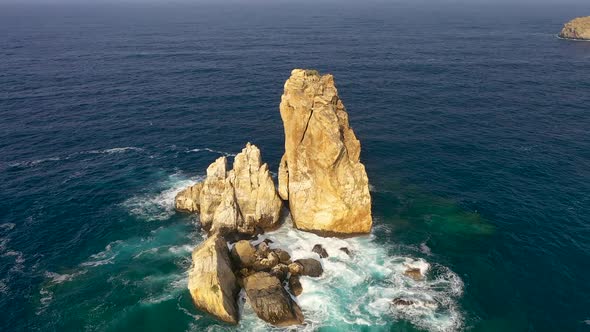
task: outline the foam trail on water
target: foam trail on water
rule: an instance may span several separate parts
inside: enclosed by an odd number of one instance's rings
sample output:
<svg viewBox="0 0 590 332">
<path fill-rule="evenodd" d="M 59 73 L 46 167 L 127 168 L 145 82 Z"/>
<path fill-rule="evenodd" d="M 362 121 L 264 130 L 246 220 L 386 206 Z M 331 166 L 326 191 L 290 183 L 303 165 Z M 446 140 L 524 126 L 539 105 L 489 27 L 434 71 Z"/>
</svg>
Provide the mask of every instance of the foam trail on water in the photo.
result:
<svg viewBox="0 0 590 332">
<path fill-rule="evenodd" d="M 129 152 L 131 151 L 136 152 L 143 152 L 144 149 L 137 147 L 117 147 L 100 150 L 94 150 L 78 152 L 75 152 L 68 155 L 55 156 L 51 157 L 33 160 L 23 161 L 16 161 L 7 163 L 7 167 L 31 167 L 36 166 L 40 164 L 48 162 L 65 161 L 80 155 L 97 154 L 117 154 Z"/>
<path fill-rule="evenodd" d="M 136 147 L 115 147 L 117 148 L 112 148 L 100 150 L 93 150 L 85 152 L 82 153 L 84 154 L 105 154 L 124 153 L 130 151 L 140 152 L 144 151 L 144 149 Z"/>
<path fill-rule="evenodd" d="M 233 153 L 223 152 L 225 151 L 216 150 L 208 148 L 194 148 L 196 149 L 191 149 L 186 152 L 201 152 L 205 151 L 209 152 L 226 156 L 235 156 L 237 155 Z"/>
</svg>

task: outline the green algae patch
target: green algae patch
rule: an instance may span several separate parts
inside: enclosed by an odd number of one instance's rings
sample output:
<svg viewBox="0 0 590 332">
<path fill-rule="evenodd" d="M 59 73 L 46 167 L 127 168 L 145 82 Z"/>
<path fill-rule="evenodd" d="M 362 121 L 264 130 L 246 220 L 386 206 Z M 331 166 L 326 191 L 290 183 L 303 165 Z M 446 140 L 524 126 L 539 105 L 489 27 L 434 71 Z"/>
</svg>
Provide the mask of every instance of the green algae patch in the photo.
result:
<svg viewBox="0 0 590 332">
<path fill-rule="evenodd" d="M 462 206 L 455 200 L 430 194 L 411 186 L 403 186 L 397 183 L 389 186 L 388 190 L 371 192 L 374 203 L 373 208 L 374 215 L 385 223 L 392 226 L 396 233 L 413 230 L 426 232 L 430 234 L 463 235 L 476 235 L 487 236 L 495 233 L 495 227 L 478 212 Z"/>
</svg>

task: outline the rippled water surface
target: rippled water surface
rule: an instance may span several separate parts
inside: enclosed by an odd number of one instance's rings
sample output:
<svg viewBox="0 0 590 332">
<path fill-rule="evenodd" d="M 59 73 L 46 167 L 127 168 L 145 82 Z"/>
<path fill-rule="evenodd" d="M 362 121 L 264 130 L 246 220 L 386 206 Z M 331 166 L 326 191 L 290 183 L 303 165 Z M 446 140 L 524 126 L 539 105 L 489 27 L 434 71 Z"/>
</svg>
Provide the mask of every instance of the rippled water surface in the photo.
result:
<svg viewBox="0 0 590 332">
<path fill-rule="evenodd" d="M 372 235 L 350 239 L 321 238 L 285 227 L 266 235 L 298 257 L 312 257 L 312 245 L 321 242 L 331 255 L 324 261 L 325 275 L 318 279 L 302 279 L 304 292 L 298 299 L 307 319 L 303 330 L 342 331 L 590 331 L 590 75 L 590 43 L 572 42 L 555 38 L 563 22 L 590 10 L 590 4 L 573 5 L 397 4 L 201 5 L 0 5 L 0 331 L 170 331 L 235 330 L 194 309 L 186 286 L 191 250 L 204 239 L 193 217 L 175 213 L 172 204 L 176 191 L 203 178 L 207 165 L 221 155 L 234 156 L 248 140 L 261 148 L 264 158 L 275 172 L 283 150 L 283 130 L 278 108 L 283 85 L 292 68 L 301 67 L 332 73 L 363 148 L 362 155 L 371 182 L 375 225 Z M 268 329 L 245 304 L 239 330 Z M 415 282 L 402 274 L 407 265 L 427 270 L 427 281 Z M 402 296 L 418 303 L 410 308 L 392 306 L 391 299 Z M 345 245 L 353 251 L 352 257 L 338 250 Z"/>
</svg>

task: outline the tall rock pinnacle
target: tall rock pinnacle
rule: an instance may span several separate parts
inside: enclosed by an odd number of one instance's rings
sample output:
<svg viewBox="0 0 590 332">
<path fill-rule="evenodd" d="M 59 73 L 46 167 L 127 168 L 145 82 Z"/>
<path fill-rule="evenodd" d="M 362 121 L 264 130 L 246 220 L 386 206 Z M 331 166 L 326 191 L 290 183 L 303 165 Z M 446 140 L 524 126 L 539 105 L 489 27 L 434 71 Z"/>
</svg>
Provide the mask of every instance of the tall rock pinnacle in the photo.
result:
<svg viewBox="0 0 590 332">
<path fill-rule="evenodd" d="M 369 233 L 372 225 L 371 204 L 367 175 L 364 166 L 360 161 L 360 144 L 349 124 L 346 110 L 338 95 L 332 74 L 320 76 L 318 72 L 312 70 L 294 69 L 285 84 L 280 106 L 280 112 L 284 124 L 285 138 L 285 153 L 280 163 L 279 176 L 279 193 L 283 199 L 288 200 L 294 223 L 298 229 L 322 233 L 346 234 Z"/>
</svg>

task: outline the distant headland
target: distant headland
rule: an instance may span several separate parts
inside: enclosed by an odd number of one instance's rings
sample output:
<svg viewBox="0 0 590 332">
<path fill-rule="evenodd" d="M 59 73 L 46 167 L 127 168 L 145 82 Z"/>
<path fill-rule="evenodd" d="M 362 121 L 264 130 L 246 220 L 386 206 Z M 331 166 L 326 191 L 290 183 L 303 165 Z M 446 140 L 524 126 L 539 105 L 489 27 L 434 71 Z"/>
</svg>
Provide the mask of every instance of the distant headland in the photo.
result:
<svg viewBox="0 0 590 332">
<path fill-rule="evenodd" d="M 559 37 L 566 39 L 579 40 L 586 40 L 590 41 L 590 15 L 585 17 L 579 17 L 572 20 L 565 24 L 563 28 L 559 34 Z"/>
</svg>

